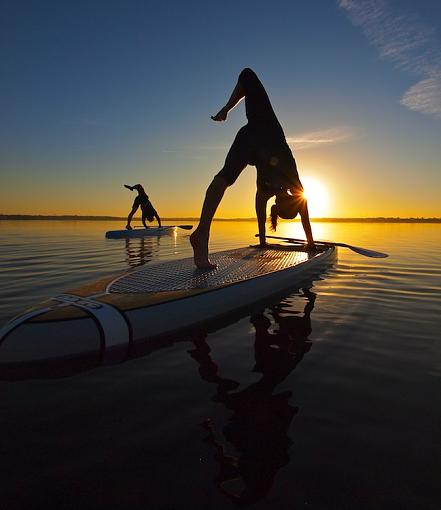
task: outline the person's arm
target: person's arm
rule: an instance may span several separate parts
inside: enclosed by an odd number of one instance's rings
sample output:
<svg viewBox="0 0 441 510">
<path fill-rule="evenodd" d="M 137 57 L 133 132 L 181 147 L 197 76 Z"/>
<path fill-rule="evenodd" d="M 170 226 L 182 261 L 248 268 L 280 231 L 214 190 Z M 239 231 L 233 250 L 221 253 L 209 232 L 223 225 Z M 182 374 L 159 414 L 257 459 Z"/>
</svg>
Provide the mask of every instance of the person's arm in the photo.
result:
<svg viewBox="0 0 441 510">
<path fill-rule="evenodd" d="M 304 203 L 300 209 L 300 213 L 302 225 L 307 239 L 307 244 L 308 248 L 314 249 L 315 247 L 309 218 L 309 214 L 306 200 L 304 200 Z"/>
<path fill-rule="evenodd" d="M 161 221 L 159 216 L 157 212 L 156 213 L 156 209 L 155 212 L 154 216 L 156 219 L 158 223 L 158 227 L 161 228 Z"/>
<path fill-rule="evenodd" d="M 245 92 L 242 84 L 238 81 L 228 101 L 224 107 L 215 115 L 210 118 L 215 121 L 225 121 L 227 117 L 229 111 L 235 107 L 245 96 Z"/>
<path fill-rule="evenodd" d="M 260 246 L 264 247 L 266 243 L 265 232 L 267 202 L 271 195 L 269 195 L 258 188 L 256 191 L 255 203 L 256 213 L 258 223 L 259 239 Z"/>
</svg>

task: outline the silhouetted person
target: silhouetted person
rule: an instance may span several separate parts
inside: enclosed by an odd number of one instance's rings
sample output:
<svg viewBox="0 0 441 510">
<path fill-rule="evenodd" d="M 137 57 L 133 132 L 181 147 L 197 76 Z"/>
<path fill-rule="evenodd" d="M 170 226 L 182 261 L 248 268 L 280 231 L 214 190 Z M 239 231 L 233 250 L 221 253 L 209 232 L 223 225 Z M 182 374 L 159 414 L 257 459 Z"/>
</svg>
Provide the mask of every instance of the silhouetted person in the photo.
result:
<svg viewBox="0 0 441 510">
<path fill-rule="evenodd" d="M 156 218 L 158 222 L 158 227 L 161 227 L 161 221 L 157 212 L 154 208 L 150 201 L 148 196 L 145 191 L 142 185 L 138 184 L 131 186 L 125 184 L 124 187 L 132 191 L 137 190 L 138 194 L 133 203 L 131 212 L 128 214 L 126 229 L 132 230 L 132 228 L 130 224 L 133 216 L 140 206 L 141 207 L 142 215 L 142 222 L 145 228 L 149 228 L 145 220 L 152 222 Z"/>
<path fill-rule="evenodd" d="M 260 245 L 265 246 L 266 205 L 269 199 L 275 195 L 276 201 L 271 210 L 271 229 L 276 230 L 278 217 L 286 219 L 294 219 L 299 212 L 309 248 L 314 249 L 314 244 L 306 200 L 303 194 L 303 187 L 299 178 L 295 160 L 285 138 L 283 130 L 274 112 L 264 87 L 254 72 L 246 67 L 240 74 L 236 85 L 227 104 L 215 115 L 211 117 L 214 121 L 225 121 L 229 111 L 233 108 L 244 98 L 248 123 L 239 130 L 226 158 L 224 166 L 214 178 L 207 190 L 198 227 L 189 238 L 194 251 L 194 261 L 198 268 L 214 268 L 208 257 L 208 244 L 211 222 L 227 187 L 234 183 L 247 164 L 256 166 L 257 172 L 256 212 L 259 230 Z"/>
</svg>

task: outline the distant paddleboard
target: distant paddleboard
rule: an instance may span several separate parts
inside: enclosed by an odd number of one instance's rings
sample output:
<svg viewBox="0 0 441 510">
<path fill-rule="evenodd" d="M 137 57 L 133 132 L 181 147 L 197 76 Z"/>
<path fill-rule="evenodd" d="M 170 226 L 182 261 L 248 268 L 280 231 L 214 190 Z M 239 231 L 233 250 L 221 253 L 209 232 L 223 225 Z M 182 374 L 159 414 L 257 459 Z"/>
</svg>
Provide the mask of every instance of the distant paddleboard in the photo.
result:
<svg viewBox="0 0 441 510">
<path fill-rule="evenodd" d="M 0 377 L 38 377 L 50 367 L 79 366 L 93 367 L 105 363 L 113 363 L 141 355 L 157 338 L 169 335 L 201 323 L 240 311 L 256 303 L 286 291 L 334 261 L 336 252 L 336 247 L 326 247 L 314 252 L 306 252 L 303 246 L 270 246 L 266 248 L 248 247 L 209 254 L 217 268 L 208 270 L 196 269 L 192 258 L 159 262 L 143 266 L 136 270 L 103 279 L 53 297 L 11 320 L 0 331 Z"/>
<path fill-rule="evenodd" d="M 156 236 L 170 233 L 175 232 L 178 228 L 188 230 L 190 230 L 194 227 L 191 225 L 180 225 L 176 226 L 165 226 L 161 227 L 139 228 L 134 228 L 131 230 L 126 229 L 122 230 L 118 230 L 110 231 L 106 232 L 105 237 L 109 239 L 116 239 L 138 237 L 152 236 Z"/>
</svg>

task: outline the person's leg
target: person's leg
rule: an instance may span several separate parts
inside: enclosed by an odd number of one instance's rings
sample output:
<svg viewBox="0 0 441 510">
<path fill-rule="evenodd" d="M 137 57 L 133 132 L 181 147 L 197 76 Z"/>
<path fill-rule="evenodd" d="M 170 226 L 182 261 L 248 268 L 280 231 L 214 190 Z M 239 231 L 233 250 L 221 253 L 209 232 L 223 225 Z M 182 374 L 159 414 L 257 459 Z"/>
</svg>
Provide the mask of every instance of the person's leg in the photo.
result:
<svg viewBox="0 0 441 510">
<path fill-rule="evenodd" d="M 137 207 L 133 207 L 128 216 L 127 221 L 126 229 L 131 230 L 132 228 L 130 224 L 133 216 L 137 210 L 139 208 Z"/>
<path fill-rule="evenodd" d="M 221 176 L 216 175 L 207 190 L 202 209 L 199 224 L 195 231 L 190 235 L 190 242 L 194 251 L 194 261 L 197 268 L 212 269 L 217 265 L 210 263 L 208 256 L 208 243 L 211 223 L 218 206 L 222 199 L 228 184 Z"/>
<path fill-rule="evenodd" d="M 227 155 L 225 163 L 222 169 L 215 177 L 207 189 L 198 226 L 190 237 L 190 242 L 193 248 L 195 265 L 199 268 L 204 269 L 212 269 L 217 267 L 209 261 L 208 254 L 208 243 L 211 225 L 214 215 L 227 187 L 233 184 L 242 171 L 248 165 L 250 150 L 247 126 L 240 129 Z"/>
<path fill-rule="evenodd" d="M 245 96 L 245 92 L 241 83 L 239 79 L 226 105 L 215 115 L 210 118 L 215 121 L 225 121 L 230 110 L 234 108 L 241 100 Z"/>
<path fill-rule="evenodd" d="M 278 123 L 273 110 L 266 91 L 256 74 L 250 68 L 244 68 L 240 74 L 236 85 L 226 105 L 215 115 L 211 117 L 214 121 L 225 121 L 229 112 L 245 97 L 246 105 L 246 114 L 249 121 L 259 125 L 263 121 L 271 124 Z"/>
</svg>

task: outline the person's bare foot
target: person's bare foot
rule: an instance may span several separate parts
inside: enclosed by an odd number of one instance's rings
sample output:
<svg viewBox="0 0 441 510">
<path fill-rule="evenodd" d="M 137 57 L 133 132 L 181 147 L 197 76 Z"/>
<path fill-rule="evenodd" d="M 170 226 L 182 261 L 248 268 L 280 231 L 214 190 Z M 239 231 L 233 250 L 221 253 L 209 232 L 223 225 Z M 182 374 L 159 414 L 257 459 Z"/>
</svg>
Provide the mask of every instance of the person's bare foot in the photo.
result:
<svg viewBox="0 0 441 510">
<path fill-rule="evenodd" d="M 227 118 L 228 112 L 229 111 L 224 108 L 223 108 L 215 115 L 211 116 L 211 119 L 217 122 L 222 122 L 226 120 Z"/>
<path fill-rule="evenodd" d="M 127 223 L 126 228 L 128 230 L 132 230 L 132 228 L 129 223 L 128 225 Z"/>
<path fill-rule="evenodd" d="M 200 269 L 215 269 L 217 266 L 209 261 L 208 256 L 208 238 L 201 235 L 196 229 L 190 236 L 190 242 L 193 248 L 194 254 L 194 261 L 196 266 Z"/>
</svg>

